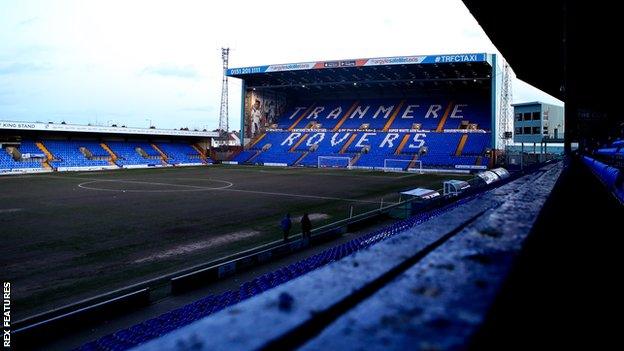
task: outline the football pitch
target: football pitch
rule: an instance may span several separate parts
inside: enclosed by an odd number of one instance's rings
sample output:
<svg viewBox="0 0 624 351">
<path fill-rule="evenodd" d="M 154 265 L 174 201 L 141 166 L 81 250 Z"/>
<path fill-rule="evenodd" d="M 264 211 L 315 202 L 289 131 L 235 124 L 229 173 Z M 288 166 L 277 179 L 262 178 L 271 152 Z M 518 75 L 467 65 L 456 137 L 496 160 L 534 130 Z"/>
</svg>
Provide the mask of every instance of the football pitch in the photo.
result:
<svg viewBox="0 0 624 351">
<path fill-rule="evenodd" d="M 213 260 L 280 239 L 279 221 L 287 211 L 293 216 L 293 233 L 300 232 L 298 220 L 304 212 L 309 212 L 314 228 L 348 217 L 351 211 L 356 215 L 379 207 L 382 200 L 386 204 L 398 201 L 398 191 L 418 187 L 440 189 L 445 179 L 465 179 L 469 176 L 393 173 L 366 171 L 305 168 L 276 168 L 222 165 L 222 166 L 63 173 L 0 177 L 0 224 L 2 281 L 11 281 L 15 320 L 200 263 Z"/>
</svg>

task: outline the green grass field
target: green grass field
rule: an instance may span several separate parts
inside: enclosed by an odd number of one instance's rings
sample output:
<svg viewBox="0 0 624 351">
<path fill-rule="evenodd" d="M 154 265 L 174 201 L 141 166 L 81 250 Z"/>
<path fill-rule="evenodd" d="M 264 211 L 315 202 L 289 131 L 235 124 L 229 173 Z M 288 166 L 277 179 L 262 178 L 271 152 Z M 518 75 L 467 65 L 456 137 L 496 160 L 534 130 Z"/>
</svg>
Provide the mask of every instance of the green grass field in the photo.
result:
<svg viewBox="0 0 624 351">
<path fill-rule="evenodd" d="M 459 175 L 427 175 L 348 170 L 291 169 L 242 166 L 213 166 L 205 167 L 130 170 L 98 172 L 61 173 L 4 177 L 0 178 L 0 232 L 3 242 L 0 254 L 3 281 L 12 282 L 14 320 L 193 265 L 222 257 L 282 238 L 277 224 L 286 211 L 297 217 L 308 211 L 315 227 L 348 217 L 351 205 L 356 214 L 378 208 L 382 200 L 386 203 L 398 201 L 398 191 L 418 187 L 441 188 L 443 180 L 467 178 Z M 294 232 L 299 232 L 299 226 L 295 219 Z"/>
</svg>

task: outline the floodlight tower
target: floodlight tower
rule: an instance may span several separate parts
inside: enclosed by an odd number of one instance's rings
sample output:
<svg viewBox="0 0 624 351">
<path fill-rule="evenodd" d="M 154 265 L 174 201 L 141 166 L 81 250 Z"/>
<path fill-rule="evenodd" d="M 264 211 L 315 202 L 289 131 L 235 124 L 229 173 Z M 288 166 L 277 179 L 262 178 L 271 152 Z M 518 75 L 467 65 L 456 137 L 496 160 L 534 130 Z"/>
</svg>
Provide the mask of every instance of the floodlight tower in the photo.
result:
<svg viewBox="0 0 624 351">
<path fill-rule="evenodd" d="M 510 128 L 512 121 L 512 116 L 513 112 L 511 111 L 512 95 L 512 79 L 510 67 L 507 62 L 504 62 L 502 77 L 502 83 L 501 87 L 499 121 L 498 129 L 499 135 L 502 141 L 502 149 L 506 150 L 508 144 L 511 138 Z"/>
<path fill-rule="evenodd" d="M 222 56 L 223 70 L 222 83 L 221 102 L 220 109 L 219 126 L 219 130 L 222 135 L 226 135 L 229 131 L 228 112 L 228 85 L 227 74 L 229 55 L 230 48 L 221 48 Z"/>
</svg>

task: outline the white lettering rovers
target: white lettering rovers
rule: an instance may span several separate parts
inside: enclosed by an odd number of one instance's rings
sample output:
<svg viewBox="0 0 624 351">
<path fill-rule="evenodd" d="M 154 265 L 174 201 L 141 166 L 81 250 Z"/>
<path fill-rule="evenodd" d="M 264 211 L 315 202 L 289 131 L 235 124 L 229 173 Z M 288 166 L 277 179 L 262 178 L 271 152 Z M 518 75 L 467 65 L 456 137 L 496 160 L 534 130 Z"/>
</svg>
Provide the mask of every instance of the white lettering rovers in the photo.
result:
<svg viewBox="0 0 624 351">
<path fill-rule="evenodd" d="M 307 140 L 306 144 L 308 147 L 314 145 L 318 144 L 323 141 L 325 137 L 325 133 L 315 133 Z M 313 141 L 316 139 L 318 139 L 317 141 Z"/>
<path fill-rule="evenodd" d="M 345 133 L 345 135 L 341 138 L 337 140 L 336 139 L 339 135 L 341 133 L 335 133 L 332 137 L 330 141 L 332 147 L 336 147 L 335 146 L 340 144 L 348 138 L 351 134 L 352 133 Z"/>
<path fill-rule="evenodd" d="M 291 133 L 280 145 L 282 146 L 286 144 L 288 144 L 288 146 L 292 146 L 294 144 L 295 140 L 299 138 L 301 135 L 301 133 L 295 132 L 296 133 Z"/>
<path fill-rule="evenodd" d="M 359 140 L 356 144 L 356 145 L 354 146 L 359 148 L 365 146 L 369 144 L 362 144 L 364 143 L 368 143 L 368 137 L 376 135 L 378 133 L 363 133 L 362 137 Z"/>
<path fill-rule="evenodd" d="M 410 143 L 408 146 L 408 148 L 414 149 L 418 149 L 423 146 L 424 146 L 425 142 L 426 141 L 422 138 L 426 138 L 426 134 L 424 133 L 416 133 L 413 138 L 414 143 Z"/>
<path fill-rule="evenodd" d="M 380 145 L 379 148 L 383 148 L 387 143 L 388 145 L 388 147 L 391 148 L 393 147 L 393 141 L 397 139 L 399 136 L 399 134 L 397 133 L 388 133 Z"/>
<path fill-rule="evenodd" d="M 396 141 L 401 139 L 402 135 L 406 133 L 381 133 L 385 135 L 382 141 L 377 145 L 370 145 L 370 138 L 379 134 L 380 133 L 353 133 L 349 132 L 341 133 L 334 133 L 318 132 L 311 135 L 306 141 L 307 147 L 329 143 L 331 147 L 336 147 L 343 144 L 354 134 L 360 134 L 357 142 L 354 146 L 357 148 L 361 148 L 368 145 L 375 146 L 379 149 L 392 149 L 398 146 Z M 417 149 L 425 145 L 426 133 L 416 133 L 412 138 L 411 143 L 406 147 L 413 149 Z M 296 143 L 298 139 L 303 135 L 299 132 L 294 132 L 289 134 L 281 144 L 281 146 L 291 146 Z M 327 134 L 331 134 L 331 138 L 327 138 Z"/>
</svg>

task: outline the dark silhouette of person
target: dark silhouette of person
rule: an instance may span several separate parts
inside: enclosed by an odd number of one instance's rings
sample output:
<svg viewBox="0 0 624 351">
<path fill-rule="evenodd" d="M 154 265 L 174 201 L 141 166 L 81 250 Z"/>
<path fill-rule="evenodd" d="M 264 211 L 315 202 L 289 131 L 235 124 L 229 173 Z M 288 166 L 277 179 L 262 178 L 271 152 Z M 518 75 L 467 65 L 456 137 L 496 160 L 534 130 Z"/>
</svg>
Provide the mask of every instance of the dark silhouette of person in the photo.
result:
<svg viewBox="0 0 624 351">
<path fill-rule="evenodd" d="M 308 213 L 304 213 L 300 223 L 301 223 L 302 237 L 306 243 L 307 244 L 311 236 L 311 230 L 312 226 L 311 221 L 309 218 Z"/>
<path fill-rule="evenodd" d="M 290 214 L 288 212 L 283 219 L 281 221 L 280 225 L 282 229 L 284 238 L 284 241 L 288 241 L 288 237 L 292 226 L 292 222 L 290 218 Z"/>
</svg>

